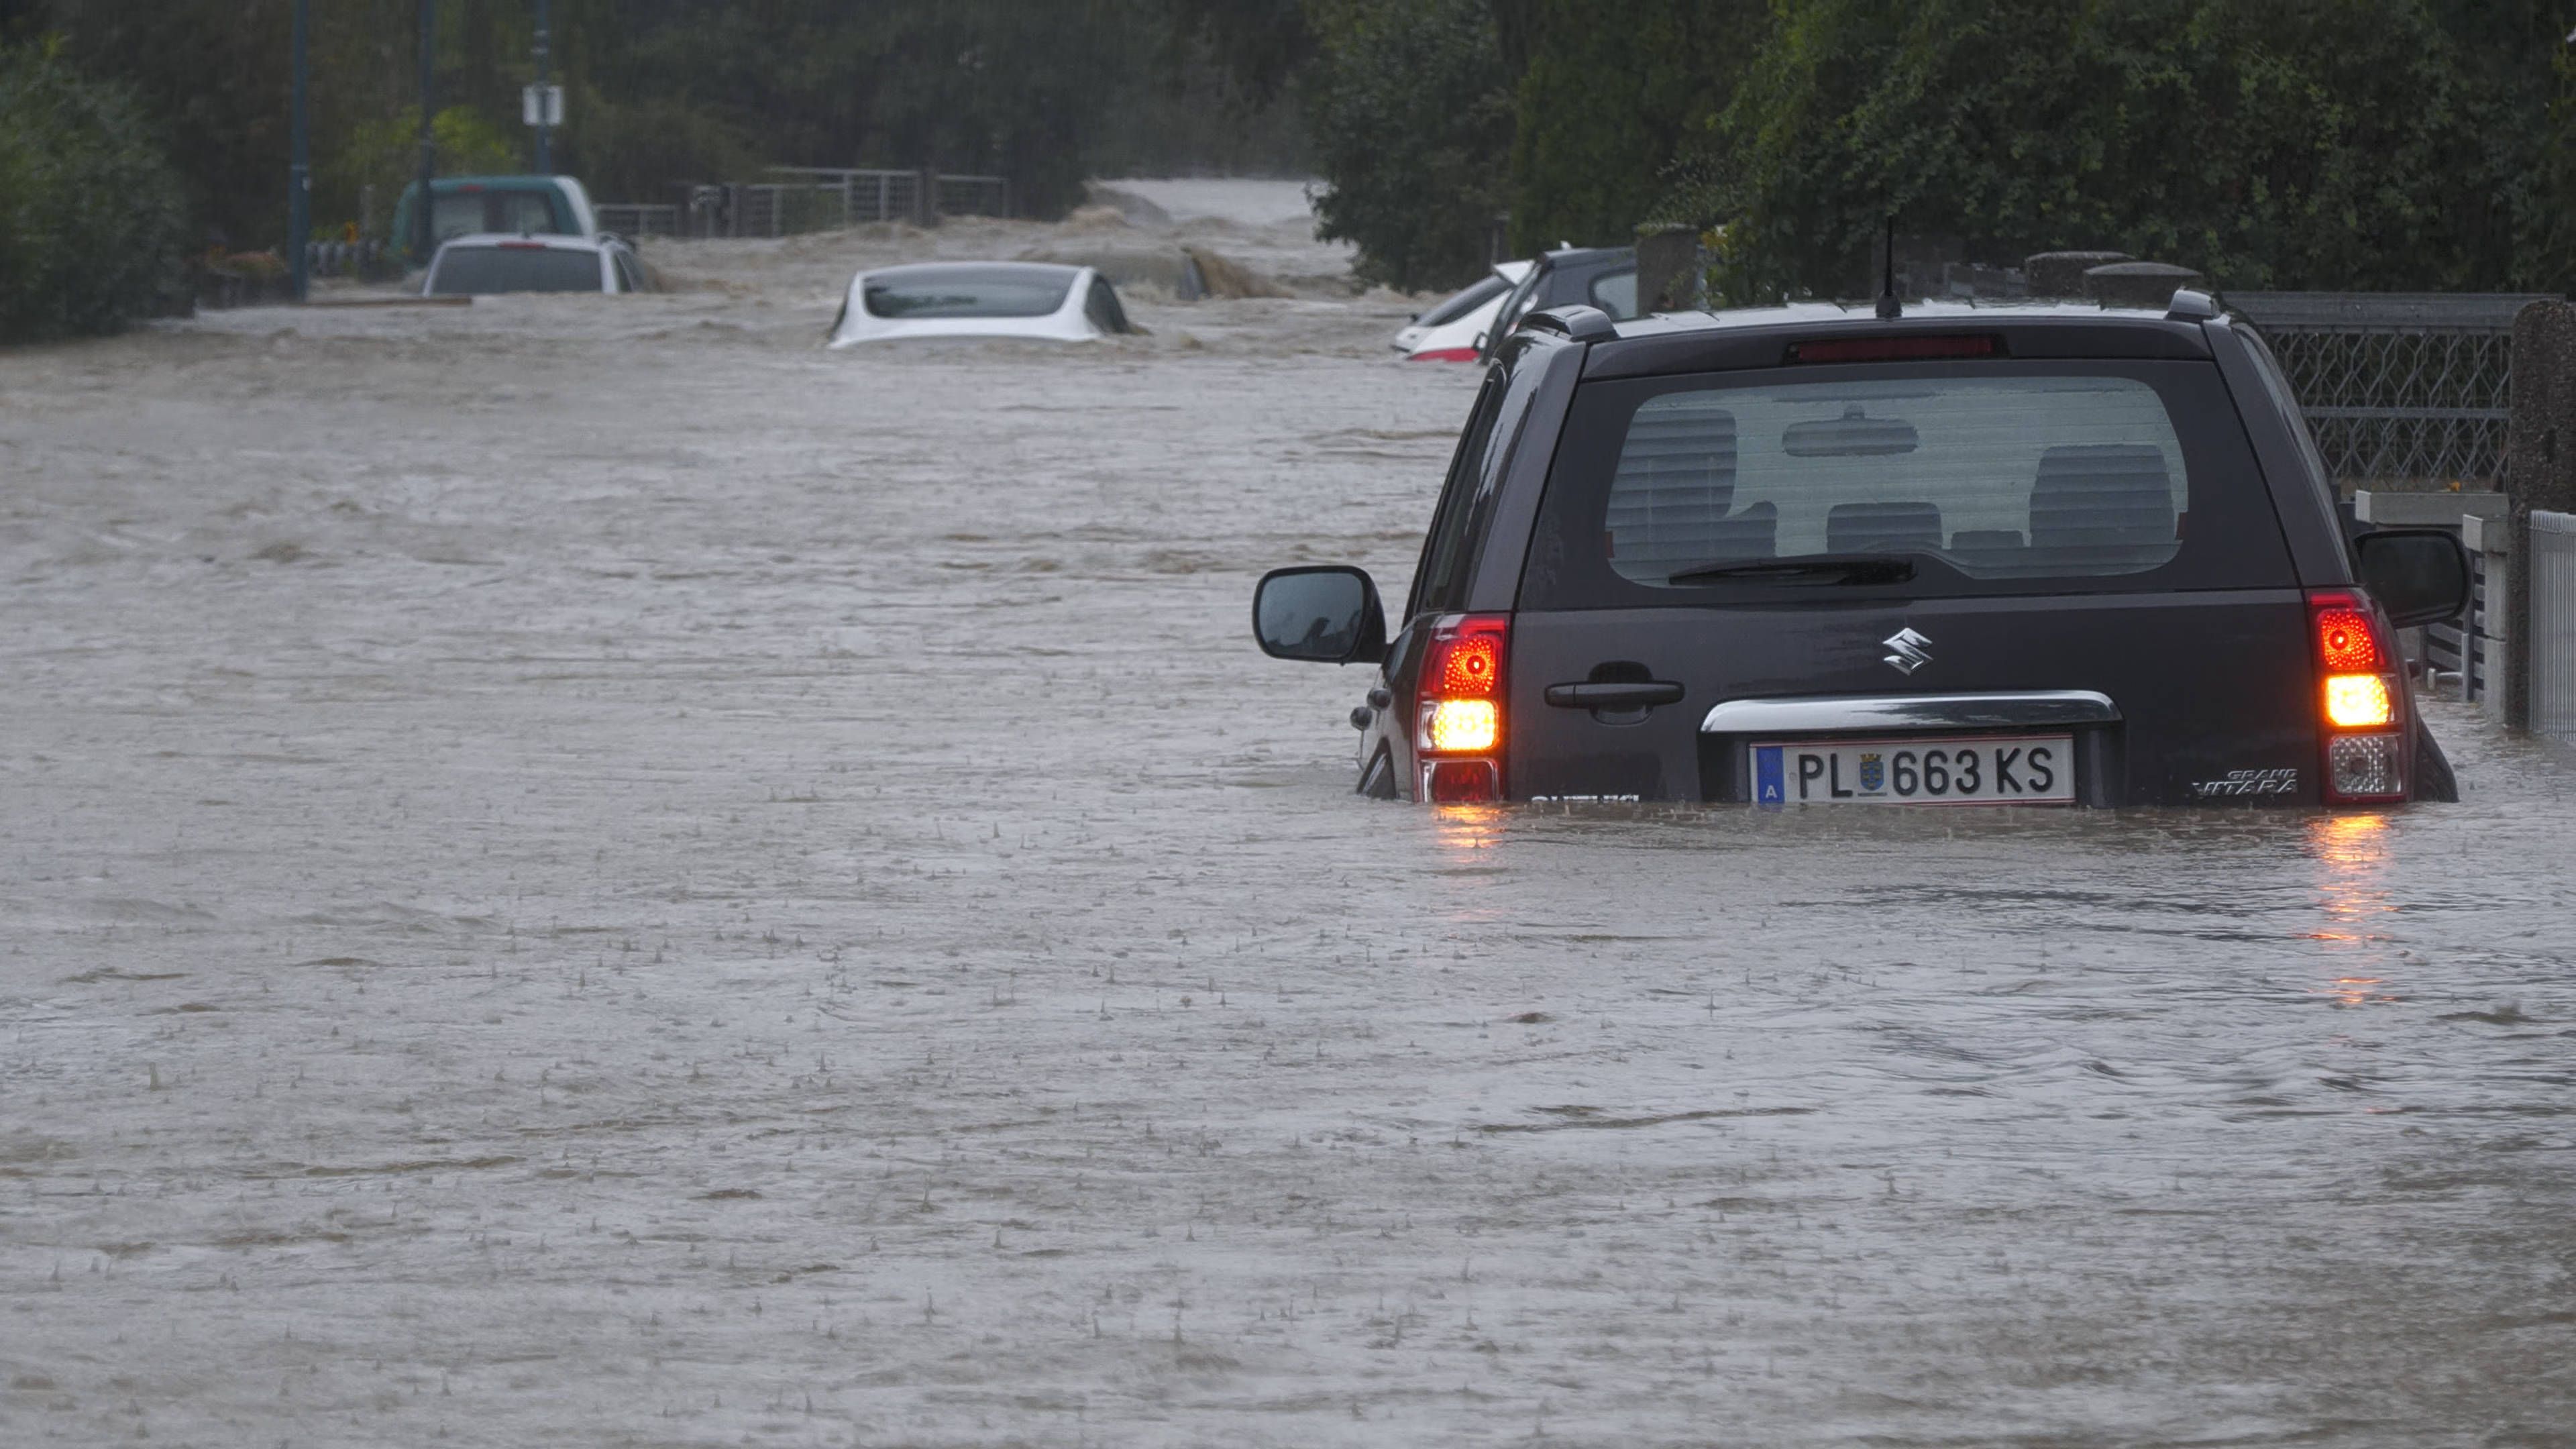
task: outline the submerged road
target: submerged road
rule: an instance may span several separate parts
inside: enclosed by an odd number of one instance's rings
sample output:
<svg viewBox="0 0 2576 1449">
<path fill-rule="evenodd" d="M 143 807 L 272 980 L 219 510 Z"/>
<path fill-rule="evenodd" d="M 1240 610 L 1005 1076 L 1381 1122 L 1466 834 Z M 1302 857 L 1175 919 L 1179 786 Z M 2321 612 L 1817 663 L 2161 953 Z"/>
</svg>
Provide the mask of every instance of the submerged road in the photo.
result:
<svg viewBox="0 0 2576 1449">
<path fill-rule="evenodd" d="M 866 241 L 666 249 L 688 291 L 634 299 L 515 299 L 451 311 L 245 312 L 0 364 L 0 1443 L 241 1445 L 1197 1444 L 2569 1445 L 2576 1426 L 2576 763 L 2441 711 L 2464 802 L 2381 814 L 1785 814 L 1620 807 L 1431 812 L 1354 799 L 1344 715 L 1365 678 L 1262 660 L 1246 638 L 1250 582 L 1277 562 L 1354 560 L 1399 593 L 1474 378 L 1385 351 L 1400 305 L 1323 299 L 1134 305 L 1155 335 L 1105 346 L 827 354 L 813 347 Z M 992 227 L 941 242 L 1005 255 L 1030 238 Z"/>
</svg>

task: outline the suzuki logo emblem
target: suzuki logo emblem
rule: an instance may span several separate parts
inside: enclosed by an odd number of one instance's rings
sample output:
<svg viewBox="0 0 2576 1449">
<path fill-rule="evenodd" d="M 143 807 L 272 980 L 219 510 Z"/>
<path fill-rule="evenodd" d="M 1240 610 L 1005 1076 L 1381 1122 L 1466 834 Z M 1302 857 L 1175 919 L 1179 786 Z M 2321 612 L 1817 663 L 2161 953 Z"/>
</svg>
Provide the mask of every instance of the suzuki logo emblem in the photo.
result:
<svg viewBox="0 0 2576 1449">
<path fill-rule="evenodd" d="M 1882 661 L 1908 676 L 1933 660 L 1928 648 L 1932 640 L 1910 627 L 1905 627 L 1881 642 L 1892 652 L 1883 657 Z"/>
</svg>

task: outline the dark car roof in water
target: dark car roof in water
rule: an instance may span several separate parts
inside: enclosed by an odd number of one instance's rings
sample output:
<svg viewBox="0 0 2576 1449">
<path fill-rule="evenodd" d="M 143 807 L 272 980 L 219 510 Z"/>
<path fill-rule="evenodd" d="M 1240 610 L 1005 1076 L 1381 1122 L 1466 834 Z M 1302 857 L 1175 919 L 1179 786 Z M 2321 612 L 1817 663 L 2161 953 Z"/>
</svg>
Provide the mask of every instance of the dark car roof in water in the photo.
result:
<svg viewBox="0 0 2576 1449">
<path fill-rule="evenodd" d="M 2213 355 L 2200 321 L 2148 310 L 2108 309 L 2089 302 L 2040 301 L 1975 305 L 1953 302 L 1910 302 L 1899 319 L 1880 319 L 1870 303 L 1795 303 L 1774 307 L 1654 315 L 1617 323 L 1614 336 L 1594 344 L 1583 370 L 1586 378 L 1650 375 L 1659 372 L 1778 366 L 1786 360 L 1785 346 L 1798 339 L 1968 335 L 1990 335 L 2001 341 L 1998 357 L 2028 359 L 2087 357 L 2206 359 Z"/>
</svg>

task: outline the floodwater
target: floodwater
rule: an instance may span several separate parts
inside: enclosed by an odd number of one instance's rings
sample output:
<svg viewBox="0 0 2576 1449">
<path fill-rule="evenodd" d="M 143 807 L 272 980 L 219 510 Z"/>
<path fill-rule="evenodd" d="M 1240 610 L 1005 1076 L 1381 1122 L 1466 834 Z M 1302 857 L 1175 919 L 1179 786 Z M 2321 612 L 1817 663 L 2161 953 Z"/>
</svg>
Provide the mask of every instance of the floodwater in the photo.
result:
<svg viewBox="0 0 2576 1449">
<path fill-rule="evenodd" d="M 2576 1443 L 2576 765 L 2441 709 L 2464 803 L 2382 814 L 1410 809 L 1349 794 L 1361 674 L 1268 662 L 1247 640 L 1249 585 L 1268 565 L 1348 559 L 1400 591 L 1473 377 L 1387 350 L 1406 303 L 1329 286 L 1343 259 L 1278 225 L 1196 219 L 1302 295 L 1132 309 L 1155 335 L 1094 347 L 817 351 L 850 269 L 894 254 L 1009 255 L 1032 227 L 655 248 L 672 295 L 230 315 L 0 363 L 0 1444 L 294 1445 L 2561 1445 Z"/>
</svg>

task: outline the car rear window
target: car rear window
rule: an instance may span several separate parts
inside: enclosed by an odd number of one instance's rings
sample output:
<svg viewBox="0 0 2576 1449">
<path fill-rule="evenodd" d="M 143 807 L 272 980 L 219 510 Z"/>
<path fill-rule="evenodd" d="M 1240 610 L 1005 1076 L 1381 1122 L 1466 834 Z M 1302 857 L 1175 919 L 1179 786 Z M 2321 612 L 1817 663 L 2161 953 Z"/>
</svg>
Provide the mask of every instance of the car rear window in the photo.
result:
<svg viewBox="0 0 2576 1449">
<path fill-rule="evenodd" d="M 1062 307 L 1076 273 L 1023 267 L 949 266 L 874 274 L 866 279 L 863 290 L 864 306 L 874 316 L 891 319 L 940 318 L 1020 318 L 1049 316 Z"/>
<path fill-rule="evenodd" d="M 478 186 L 472 190 L 433 192 L 433 234 L 438 240 L 475 233 L 564 234 L 571 230 L 559 223 L 551 196 L 542 190 L 489 189 Z"/>
<path fill-rule="evenodd" d="M 488 246 L 449 246 L 437 261 L 431 291 L 443 295 L 480 295 L 521 292 L 600 292 L 604 290 L 600 256 L 592 250 L 503 244 Z"/>
<path fill-rule="evenodd" d="M 2291 582 L 2288 560 L 2255 461 L 2212 363 L 2104 361 L 1816 367 L 1592 383 L 1579 391 L 1548 487 L 1524 590 L 1524 607 L 1585 607 L 1896 594 L 1912 596 L 2267 586 Z M 1836 575 L 1836 561 L 1905 559 L 1911 578 L 1865 569 Z"/>
</svg>

